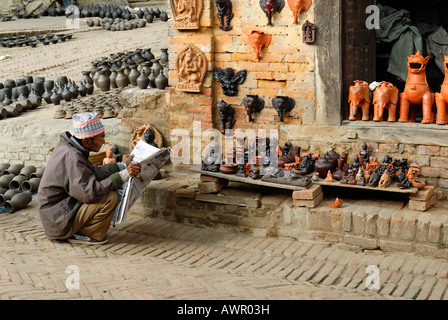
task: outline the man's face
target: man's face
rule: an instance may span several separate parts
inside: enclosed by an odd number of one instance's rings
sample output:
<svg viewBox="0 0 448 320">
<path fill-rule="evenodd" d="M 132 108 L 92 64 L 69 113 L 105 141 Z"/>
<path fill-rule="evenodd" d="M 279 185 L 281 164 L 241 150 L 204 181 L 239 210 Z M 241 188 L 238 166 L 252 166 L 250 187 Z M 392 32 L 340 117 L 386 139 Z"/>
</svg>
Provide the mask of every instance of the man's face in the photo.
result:
<svg viewBox="0 0 448 320">
<path fill-rule="evenodd" d="M 105 134 L 104 132 L 100 134 L 91 138 L 86 138 L 82 140 L 82 145 L 85 149 L 89 151 L 98 152 L 101 148 L 101 147 L 105 142 Z"/>
</svg>

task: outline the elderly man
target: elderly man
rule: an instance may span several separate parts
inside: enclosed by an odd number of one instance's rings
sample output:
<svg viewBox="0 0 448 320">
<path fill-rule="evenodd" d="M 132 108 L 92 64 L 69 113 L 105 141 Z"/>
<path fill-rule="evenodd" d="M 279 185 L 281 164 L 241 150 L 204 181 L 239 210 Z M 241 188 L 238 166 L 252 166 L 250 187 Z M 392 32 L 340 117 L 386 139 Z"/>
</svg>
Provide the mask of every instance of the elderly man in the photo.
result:
<svg viewBox="0 0 448 320">
<path fill-rule="evenodd" d="M 97 113 L 83 113 L 73 115 L 73 135 L 67 132 L 60 135 L 60 140 L 54 149 L 40 183 L 38 193 L 38 207 L 45 234 L 49 239 L 66 240 L 72 243 L 95 244 L 104 244 L 107 240 L 107 235 L 114 213 L 119 202 L 119 197 L 117 191 L 132 176 L 139 175 L 141 167 L 139 163 L 131 163 L 132 156 L 124 155 L 123 162 L 109 164 L 102 166 L 94 166 L 88 159 L 90 151 L 98 152 L 105 141 L 105 130 Z"/>
</svg>

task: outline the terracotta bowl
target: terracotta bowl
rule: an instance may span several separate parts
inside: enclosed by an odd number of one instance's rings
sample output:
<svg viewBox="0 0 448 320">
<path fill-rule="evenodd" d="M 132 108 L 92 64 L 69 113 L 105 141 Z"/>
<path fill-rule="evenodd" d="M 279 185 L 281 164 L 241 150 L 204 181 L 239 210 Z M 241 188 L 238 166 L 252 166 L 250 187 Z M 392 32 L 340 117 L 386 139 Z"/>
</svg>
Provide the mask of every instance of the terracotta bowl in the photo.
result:
<svg viewBox="0 0 448 320">
<path fill-rule="evenodd" d="M 238 166 L 236 165 L 230 165 L 222 164 L 220 167 L 220 172 L 226 174 L 236 174 L 236 173 L 238 170 Z"/>
</svg>

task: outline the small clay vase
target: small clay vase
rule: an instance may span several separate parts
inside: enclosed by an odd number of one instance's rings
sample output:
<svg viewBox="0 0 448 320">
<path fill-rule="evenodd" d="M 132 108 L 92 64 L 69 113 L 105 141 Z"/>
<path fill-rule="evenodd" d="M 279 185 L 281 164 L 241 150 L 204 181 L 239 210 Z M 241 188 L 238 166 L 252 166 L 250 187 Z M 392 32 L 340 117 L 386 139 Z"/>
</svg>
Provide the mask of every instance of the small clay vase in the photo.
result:
<svg viewBox="0 0 448 320">
<path fill-rule="evenodd" d="M 3 174 L 0 178 L 0 187 L 8 189 L 9 188 L 9 184 L 11 181 L 15 176 L 16 175 L 12 174 L 6 173 L 8 174 L 3 173 Z"/>
<path fill-rule="evenodd" d="M 57 91 L 55 87 L 53 90 L 53 92 L 50 98 L 51 102 L 55 105 L 60 105 L 60 101 L 62 100 L 62 97 Z"/>
<path fill-rule="evenodd" d="M 151 67 L 152 71 L 153 69 L 154 71 L 155 76 L 159 76 L 157 75 L 163 70 L 163 66 L 161 65 L 159 61 L 161 59 L 157 58 L 150 61 L 154 64 Z"/>
<path fill-rule="evenodd" d="M 81 80 L 82 81 L 88 82 L 89 84 L 93 85 L 93 80 L 90 75 L 91 72 L 89 71 L 82 71 L 83 76 Z"/>
<path fill-rule="evenodd" d="M 137 79 L 140 75 L 140 73 L 137 69 L 138 65 L 136 64 L 134 64 L 130 66 L 131 69 L 128 76 L 130 82 L 132 86 L 137 86 Z"/>
<path fill-rule="evenodd" d="M 128 77 L 124 74 L 125 67 L 121 67 L 117 69 L 117 75 L 115 79 L 116 83 L 118 88 L 123 88 L 129 85 L 130 82 L 129 81 Z"/>
<path fill-rule="evenodd" d="M 45 170 L 45 168 L 37 168 L 35 172 L 30 174 L 29 179 L 36 178 L 41 178 Z"/>
<path fill-rule="evenodd" d="M 314 171 L 319 173 L 319 178 L 324 179 L 326 178 L 329 171 L 331 172 L 332 164 L 332 162 L 325 156 L 316 161 L 314 165 L 315 169 L 316 170 Z"/>
<path fill-rule="evenodd" d="M 113 89 L 117 88 L 117 85 L 115 80 L 117 75 L 116 69 L 110 69 L 111 71 L 111 73 L 109 77 L 110 81 L 110 88 Z"/>
<path fill-rule="evenodd" d="M 168 80 L 165 76 L 163 72 L 159 72 L 158 76 L 155 79 L 155 84 L 157 88 L 162 90 L 166 88 L 168 84 Z"/>
<path fill-rule="evenodd" d="M 11 164 L 8 168 L 3 171 L 3 174 L 9 174 L 18 175 L 23 168 L 25 166 L 22 164 Z"/>
<path fill-rule="evenodd" d="M 21 186 L 21 183 L 26 180 L 28 180 L 25 176 L 21 175 L 17 175 L 10 181 L 9 185 L 9 189 L 14 190 L 20 190 Z"/>
<path fill-rule="evenodd" d="M 105 92 L 110 90 L 110 81 L 111 83 L 109 76 L 106 75 L 106 70 L 104 69 L 102 69 L 98 71 L 98 75 L 99 74 L 97 81 L 97 84 L 101 91 Z"/>
<path fill-rule="evenodd" d="M 150 75 L 148 77 L 149 83 L 149 87 L 152 88 L 156 88 L 156 86 L 155 82 L 156 76 L 153 69 L 152 68 Z"/>
<path fill-rule="evenodd" d="M 36 172 L 36 167 L 31 165 L 30 165 L 23 167 L 20 172 L 19 175 L 26 177 L 26 179 L 29 179 L 30 175 L 35 172 Z"/>
<path fill-rule="evenodd" d="M 140 89 L 146 89 L 148 87 L 149 83 L 148 74 L 146 74 L 145 70 L 142 70 L 141 74 L 140 75 L 137 79 L 137 84 Z"/>
<path fill-rule="evenodd" d="M 9 200 L 5 201 L 4 205 L 6 210 L 8 213 L 12 213 L 19 210 L 24 208 L 31 202 L 32 198 L 30 194 L 25 192 L 22 192 L 15 195 Z"/>
<path fill-rule="evenodd" d="M 162 51 L 161 55 L 159 59 L 160 60 L 160 64 L 164 64 L 169 62 L 169 60 L 168 49 L 166 48 L 162 48 L 161 51 Z"/>
</svg>

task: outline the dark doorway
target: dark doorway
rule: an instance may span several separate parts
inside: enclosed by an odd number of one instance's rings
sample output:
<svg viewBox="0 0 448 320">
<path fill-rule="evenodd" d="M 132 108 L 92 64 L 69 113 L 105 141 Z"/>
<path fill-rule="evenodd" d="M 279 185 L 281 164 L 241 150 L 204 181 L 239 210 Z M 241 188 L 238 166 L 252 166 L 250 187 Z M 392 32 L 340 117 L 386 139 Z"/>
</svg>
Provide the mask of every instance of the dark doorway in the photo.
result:
<svg viewBox="0 0 448 320">
<path fill-rule="evenodd" d="M 348 103 L 348 88 L 352 85 L 355 80 L 362 80 L 370 83 L 376 80 L 376 42 L 374 30 L 367 29 L 366 24 L 367 17 L 366 10 L 369 5 L 375 5 L 377 0 L 342 0 L 342 61 L 343 83 L 342 119 L 348 119 L 349 108 Z"/>
</svg>

